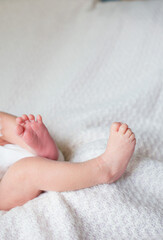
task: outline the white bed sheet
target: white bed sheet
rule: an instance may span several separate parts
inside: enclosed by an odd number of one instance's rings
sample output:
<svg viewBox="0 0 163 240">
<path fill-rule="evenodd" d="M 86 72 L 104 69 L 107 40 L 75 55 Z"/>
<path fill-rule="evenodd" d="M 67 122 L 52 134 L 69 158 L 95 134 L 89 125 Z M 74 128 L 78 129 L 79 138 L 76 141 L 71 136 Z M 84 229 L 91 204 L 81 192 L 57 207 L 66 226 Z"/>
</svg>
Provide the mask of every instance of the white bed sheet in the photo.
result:
<svg viewBox="0 0 163 240">
<path fill-rule="evenodd" d="M 137 239 L 148 240 L 163 239 L 163 112 L 163 4 L 162 0 L 127 2 L 99 3 L 94 5 L 92 0 L 73 0 L 65 1 L 39 0 L 29 1 L 21 0 L 4 1 L 0 0 L 0 109 L 19 115 L 25 113 L 41 113 L 45 121 L 67 159 L 73 162 L 84 161 L 98 155 L 104 151 L 109 133 L 109 127 L 113 121 L 127 122 L 136 134 L 137 140 L 137 145 L 135 153 L 123 177 L 115 183 L 110 185 L 101 185 L 79 191 L 59 193 L 55 192 L 48 192 L 20 207 L 15 208 L 7 212 L 0 210 L 0 239 L 7 240 L 13 239 L 24 240 L 64 239 L 133 240 Z M 0 166 L 2 167 L 5 160 L 0 154 Z"/>
</svg>

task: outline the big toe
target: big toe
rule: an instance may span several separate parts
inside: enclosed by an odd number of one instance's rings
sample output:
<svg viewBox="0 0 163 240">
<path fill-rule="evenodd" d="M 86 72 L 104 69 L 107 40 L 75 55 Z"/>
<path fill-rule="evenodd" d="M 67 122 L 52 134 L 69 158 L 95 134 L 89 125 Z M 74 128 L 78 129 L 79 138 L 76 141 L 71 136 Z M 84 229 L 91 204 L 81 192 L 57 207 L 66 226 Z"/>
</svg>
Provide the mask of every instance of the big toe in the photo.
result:
<svg viewBox="0 0 163 240">
<path fill-rule="evenodd" d="M 23 113 L 22 118 L 24 121 L 28 121 L 29 119 L 27 115 L 25 113 L 24 115 Z"/>
<path fill-rule="evenodd" d="M 112 122 L 111 129 L 110 127 L 111 132 L 115 132 L 118 131 L 121 125 L 121 123 L 119 122 L 114 122 L 113 124 Z"/>
<path fill-rule="evenodd" d="M 19 124 L 24 124 L 24 119 L 21 118 L 23 117 L 17 117 L 16 119 L 16 123 Z"/>
<path fill-rule="evenodd" d="M 24 129 L 24 127 L 20 125 L 17 125 L 16 128 L 16 134 L 20 136 L 22 133 L 23 135 Z"/>
</svg>

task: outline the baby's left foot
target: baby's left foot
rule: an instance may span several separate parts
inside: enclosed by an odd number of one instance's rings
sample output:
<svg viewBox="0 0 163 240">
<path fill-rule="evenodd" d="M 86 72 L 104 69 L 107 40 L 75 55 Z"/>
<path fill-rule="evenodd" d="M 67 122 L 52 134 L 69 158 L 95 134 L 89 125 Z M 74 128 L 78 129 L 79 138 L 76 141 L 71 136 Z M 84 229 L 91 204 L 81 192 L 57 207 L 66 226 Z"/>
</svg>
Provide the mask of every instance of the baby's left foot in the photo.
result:
<svg viewBox="0 0 163 240">
<path fill-rule="evenodd" d="M 105 153 L 100 156 L 99 158 L 99 162 L 102 167 L 106 173 L 107 178 L 106 179 L 106 183 L 108 180 L 110 184 L 111 183 L 119 179 L 125 171 L 130 160 L 134 152 L 136 141 L 135 136 L 131 129 L 130 128 L 129 129 L 127 124 L 118 123 L 114 122 L 111 127 L 109 140 L 107 146 Z"/>
<path fill-rule="evenodd" d="M 54 141 L 50 135 L 47 129 L 43 123 L 42 121 L 42 117 L 38 114 L 36 122 L 34 116 L 30 114 L 29 116 L 25 115 L 16 119 L 17 126 L 16 129 L 16 134 L 22 138 L 27 145 L 31 147 L 38 156 L 45 157 L 50 159 L 57 160 L 58 158 L 58 149 Z"/>
</svg>

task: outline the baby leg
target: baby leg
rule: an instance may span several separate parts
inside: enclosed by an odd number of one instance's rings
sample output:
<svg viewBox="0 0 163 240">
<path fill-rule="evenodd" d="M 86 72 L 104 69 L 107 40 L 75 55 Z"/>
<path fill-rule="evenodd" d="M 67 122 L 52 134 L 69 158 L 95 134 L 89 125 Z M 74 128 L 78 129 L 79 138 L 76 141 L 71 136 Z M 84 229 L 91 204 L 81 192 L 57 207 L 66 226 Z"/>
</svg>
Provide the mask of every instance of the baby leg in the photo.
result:
<svg viewBox="0 0 163 240">
<path fill-rule="evenodd" d="M 81 163 L 60 162 L 38 157 L 28 157 L 20 160 L 12 165 L 8 170 L 0 183 L 0 210 L 8 210 L 14 207 L 22 205 L 28 201 L 36 197 L 43 191 L 70 191 L 93 186 L 107 181 L 107 177 L 105 173 L 101 168 L 98 163 L 98 159 L 89 160 L 89 161 Z"/>
<path fill-rule="evenodd" d="M 129 161 L 133 154 L 136 142 L 133 132 L 128 128 L 127 124 L 115 123 L 111 126 L 110 135 L 106 151 L 101 155 L 96 158 L 80 163 L 60 162 L 52 161 L 48 159 L 37 157 L 25 158 L 12 165 L 8 170 L 0 183 L 0 210 L 8 210 L 12 208 L 23 204 L 39 195 L 43 191 L 70 191 L 90 187 L 99 184 L 114 182 L 120 178 L 126 169 Z"/>
</svg>

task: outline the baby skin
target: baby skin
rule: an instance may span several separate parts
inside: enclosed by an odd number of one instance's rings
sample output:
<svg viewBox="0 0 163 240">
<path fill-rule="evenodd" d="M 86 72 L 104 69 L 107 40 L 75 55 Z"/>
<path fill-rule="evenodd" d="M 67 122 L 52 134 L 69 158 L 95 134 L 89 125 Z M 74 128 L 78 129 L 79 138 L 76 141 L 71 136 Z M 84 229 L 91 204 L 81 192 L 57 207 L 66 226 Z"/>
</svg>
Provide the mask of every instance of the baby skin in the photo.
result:
<svg viewBox="0 0 163 240">
<path fill-rule="evenodd" d="M 109 138 L 105 152 L 101 155 L 93 159 L 81 163 L 61 162 L 56 161 L 58 158 L 58 149 L 55 143 L 44 124 L 40 115 L 38 115 L 36 121 L 34 115 L 23 115 L 22 117 L 16 118 L 15 116 L 0 112 L 2 138 L 0 136 L 0 144 L 4 145 L 5 142 L 19 145 L 32 152 L 33 152 L 39 156 L 23 158 L 12 165 L 5 174 L 0 183 L 0 210 L 9 210 L 14 207 L 22 205 L 36 197 L 43 191 L 59 191 L 57 192 L 77 190 L 94 186 L 100 184 L 109 184 L 115 182 L 123 175 L 134 152 L 136 141 L 135 136 L 131 129 L 125 124 L 118 122 L 116 122 L 111 125 Z"/>
<path fill-rule="evenodd" d="M 42 118 L 39 114 L 37 117 L 37 121 L 35 121 L 35 117 L 31 114 L 28 116 L 24 114 L 22 117 L 20 117 L 16 118 L 16 124 L 17 122 L 16 130 L 16 134 L 21 137 L 24 142 L 28 145 L 35 154 L 39 156 L 44 157 L 55 160 L 59 159 L 58 158 L 58 150 L 56 145 L 42 121 Z"/>
</svg>

